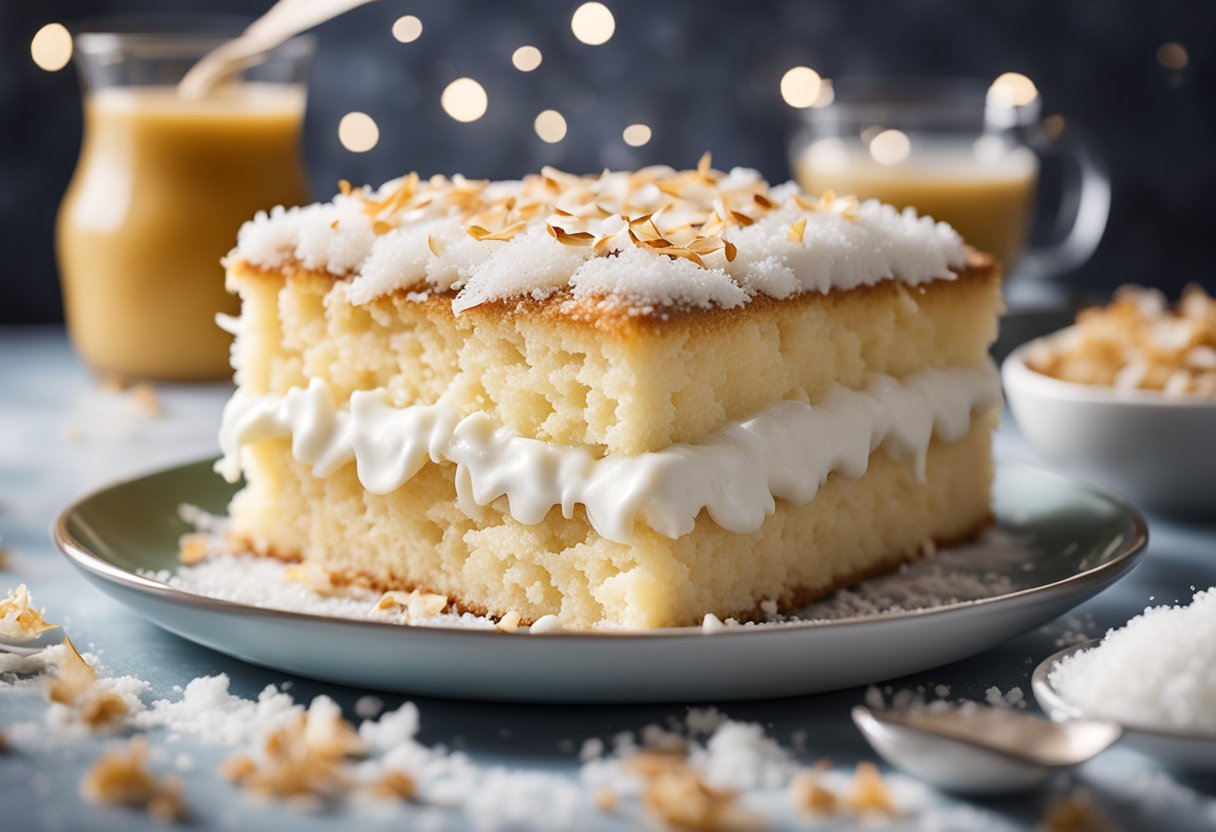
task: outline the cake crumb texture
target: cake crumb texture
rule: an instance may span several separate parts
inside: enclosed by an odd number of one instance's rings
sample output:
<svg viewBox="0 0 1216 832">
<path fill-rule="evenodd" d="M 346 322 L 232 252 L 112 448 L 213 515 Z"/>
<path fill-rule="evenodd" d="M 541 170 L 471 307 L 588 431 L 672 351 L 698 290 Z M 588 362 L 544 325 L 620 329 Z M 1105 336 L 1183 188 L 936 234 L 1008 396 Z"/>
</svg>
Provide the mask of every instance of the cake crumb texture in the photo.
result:
<svg viewBox="0 0 1216 832">
<path fill-rule="evenodd" d="M 487 507 L 478 521 L 457 508 L 452 464 L 428 465 L 397 491 L 381 496 L 364 491 L 351 465 L 322 480 L 292 458 L 287 440 L 259 442 L 246 457 L 249 486 L 234 498 L 232 535 L 255 553 L 304 557 L 345 578 L 383 590 L 419 590 L 446 595 L 465 610 L 498 617 L 516 611 L 527 623 L 552 614 L 571 627 L 614 625 L 637 628 L 701 624 L 706 611 L 724 618 L 751 618 L 764 600 L 776 599 L 781 609 L 791 609 L 857 579 L 917 557 L 926 539 L 947 543 L 969 537 L 990 522 L 989 488 L 992 472 L 989 422 L 981 417 L 962 441 L 932 444 L 927 456 L 925 481 L 918 480 L 911 458 L 895 461 L 878 452 L 863 479 L 831 477 L 810 504 L 797 507 L 779 500 L 776 511 L 755 534 L 729 533 L 702 516 L 693 532 L 673 541 L 640 525 L 631 544 L 612 543 L 596 535 L 579 509 L 570 521 L 554 510 L 539 524 L 527 526 L 512 519 L 500 504 Z"/>
<path fill-rule="evenodd" d="M 569 445 L 591 445 L 601 454 L 631 454 L 659 450 L 678 442 L 695 442 L 731 421 L 748 417 L 784 399 L 813 403 L 836 383 L 857 390 L 873 372 L 900 377 L 928 367 L 979 366 L 986 362 L 1001 304 L 998 273 L 990 264 L 915 290 L 896 284 L 761 303 L 734 312 L 698 313 L 657 323 L 637 319 L 609 320 L 610 329 L 570 319 L 550 303 L 520 308 L 484 307 L 456 317 L 441 298 L 419 303 L 397 295 L 362 307 L 349 302 L 341 285 L 297 270 L 284 276 L 238 267 L 229 272 L 230 285 L 242 295 L 243 309 L 234 355 L 238 384 L 252 393 L 283 393 L 319 377 L 329 383 L 340 406 L 355 390 L 383 388 L 388 404 L 401 407 L 445 401 L 463 416 L 479 411 L 522 436 Z"/>
</svg>

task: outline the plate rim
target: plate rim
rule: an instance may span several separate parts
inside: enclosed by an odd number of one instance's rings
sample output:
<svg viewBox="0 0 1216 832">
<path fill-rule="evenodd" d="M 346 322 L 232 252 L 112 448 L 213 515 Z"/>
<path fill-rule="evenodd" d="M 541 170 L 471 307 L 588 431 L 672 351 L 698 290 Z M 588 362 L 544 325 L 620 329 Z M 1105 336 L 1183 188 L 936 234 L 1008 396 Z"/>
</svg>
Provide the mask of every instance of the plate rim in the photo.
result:
<svg viewBox="0 0 1216 832">
<path fill-rule="evenodd" d="M 170 472 L 215 461 L 218 456 L 209 456 L 123 477 L 89 490 L 66 504 L 56 515 L 51 525 L 51 538 L 60 551 L 78 570 L 122 587 L 214 611 L 332 625 L 340 624 L 393 632 L 411 631 L 455 637 L 462 636 L 479 637 L 492 636 L 595 641 L 672 640 L 686 641 L 689 637 L 736 638 L 758 634 L 788 634 L 918 620 L 983 608 L 1006 607 L 1031 597 L 1049 595 L 1063 588 L 1078 588 L 1094 583 L 1115 582 L 1138 564 L 1148 544 L 1149 532 L 1146 520 L 1136 507 L 1112 493 L 1081 478 L 1021 459 L 995 459 L 995 468 L 1019 468 L 1082 489 L 1116 507 L 1129 518 L 1134 534 L 1120 543 L 1110 560 L 1055 581 L 995 596 L 951 603 L 943 606 L 890 613 L 859 616 L 841 620 L 776 622 L 755 626 L 726 627 L 706 635 L 701 625 L 631 630 L 562 630 L 540 633 L 516 632 L 433 625 L 404 625 L 372 619 L 366 620 L 257 606 L 211 597 L 155 580 L 112 563 L 93 552 L 68 531 L 68 520 L 82 505 L 109 491 Z"/>
<path fill-rule="evenodd" d="M 1053 721 L 1063 721 L 1055 715 L 1060 714 L 1066 719 L 1082 718 L 1105 719 L 1118 723 L 1124 730 L 1124 736 L 1133 739 L 1137 735 L 1172 741 L 1209 744 L 1216 748 L 1216 734 L 1211 734 L 1156 727 L 1112 717 L 1101 717 L 1086 713 L 1083 709 L 1066 699 L 1050 681 L 1051 671 L 1064 659 L 1102 644 L 1103 638 L 1092 638 L 1080 643 L 1066 647 L 1053 653 L 1036 665 L 1031 678 L 1031 688 L 1037 702 Z"/>
</svg>

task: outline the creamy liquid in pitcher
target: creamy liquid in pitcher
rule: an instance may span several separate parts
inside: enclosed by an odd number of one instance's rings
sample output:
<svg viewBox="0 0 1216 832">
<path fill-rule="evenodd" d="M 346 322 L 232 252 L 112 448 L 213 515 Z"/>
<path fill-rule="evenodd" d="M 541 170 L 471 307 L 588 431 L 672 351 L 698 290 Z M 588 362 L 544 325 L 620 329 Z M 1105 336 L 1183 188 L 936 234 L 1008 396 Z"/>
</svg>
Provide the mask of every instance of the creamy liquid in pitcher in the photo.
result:
<svg viewBox="0 0 1216 832">
<path fill-rule="evenodd" d="M 795 174 L 803 188 L 814 195 L 826 190 L 880 200 L 902 208 L 909 206 L 955 227 L 967 243 L 994 256 L 1011 271 L 1026 243 L 1038 172 L 1038 160 L 1030 149 L 1016 147 L 985 154 L 969 141 L 913 137 L 909 157 L 891 165 L 876 161 L 863 143 L 828 138 L 811 145 L 797 161 Z"/>
<path fill-rule="evenodd" d="M 248 83 L 229 86 L 200 101 L 181 100 L 173 87 L 126 87 L 100 90 L 86 97 L 84 138 L 79 165 L 58 214 L 57 251 L 72 339 L 84 359 L 98 371 L 153 378 L 200 379 L 227 377 L 229 336 L 214 325 L 216 312 L 236 313 L 238 302 L 226 293 L 220 260 L 234 245 L 238 228 L 257 211 L 278 204 L 301 204 L 310 199 L 300 157 L 299 136 L 305 101 L 303 87 Z"/>
</svg>

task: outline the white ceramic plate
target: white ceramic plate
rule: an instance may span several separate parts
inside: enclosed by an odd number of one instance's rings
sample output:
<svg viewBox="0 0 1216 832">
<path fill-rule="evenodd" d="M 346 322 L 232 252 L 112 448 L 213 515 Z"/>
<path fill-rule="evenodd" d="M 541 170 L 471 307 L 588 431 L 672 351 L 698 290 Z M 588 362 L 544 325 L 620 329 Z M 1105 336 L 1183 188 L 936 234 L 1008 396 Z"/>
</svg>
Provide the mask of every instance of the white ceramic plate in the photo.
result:
<svg viewBox="0 0 1216 832">
<path fill-rule="evenodd" d="M 1123 723 L 1123 731 L 1119 743 L 1156 759 L 1168 768 L 1184 772 L 1216 775 L 1216 736 L 1194 732 L 1173 731 Z M 1032 677 L 1032 689 L 1039 704 L 1052 719 L 1060 721 L 1087 716 L 1082 710 L 1065 699 L 1051 683 L 1050 675 L 1055 666 L 1066 657 L 1097 646 L 1101 640 L 1092 640 L 1065 649 L 1047 658 L 1035 670 Z"/>
<path fill-rule="evenodd" d="M 1020 542 L 1015 556 L 972 565 L 977 577 L 998 567 L 1008 578 L 1008 592 L 927 609 L 830 621 L 803 621 L 732 628 L 707 636 L 698 627 L 623 633 L 508 633 L 335 618 L 242 605 L 194 594 L 140 573 L 176 568 L 178 537 L 189 530 L 176 511 L 185 502 L 221 514 L 233 490 L 211 472 L 208 460 L 121 483 L 91 494 L 63 510 L 54 527 L 55 540 L 75 566 L 98 587 L 164 629 L 225 654 L 282 671 L 365 688 L 474 699 L 574 703 L 700 701 L 762 698 L 814 693 L 870 683 L 926 670 L 974 655 L 1054 619 L 1119 579 L 1133 567 L 1147 540 L 1145 524 L 1135 510 L 1101 492 L 1060 475 L 1015 462 L 999 465 L 994 504 L 999 531 Z"/>
</svg>

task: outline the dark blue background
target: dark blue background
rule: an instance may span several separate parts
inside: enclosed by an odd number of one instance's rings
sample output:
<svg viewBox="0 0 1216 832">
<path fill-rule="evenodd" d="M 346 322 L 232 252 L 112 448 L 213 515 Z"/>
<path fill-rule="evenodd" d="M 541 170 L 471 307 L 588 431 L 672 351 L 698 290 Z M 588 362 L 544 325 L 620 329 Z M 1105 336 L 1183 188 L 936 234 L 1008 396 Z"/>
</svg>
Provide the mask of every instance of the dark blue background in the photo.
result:
<svg viewBox="0 0 1216 832">
<path fill-rule="evenodd" d="M 606 0 L 617 18 L 616 36 L 604 46 L 588 47 L 573 38 L 568 21 L 578 0 L 383 0 L 319 28 L 320 51 L 312 71 L 306 152 L 316 194 L 328 196 L 338 178 L 377 183 L 408 170 L 513 178 L 547 163 L 578 171 L 661 162 L 690 167 L 707 147 L 719 166 L 754 165 L 775 181 L 789 178 L 785 145 L 793 112 L 779 99 L 778 80 L 792 64 L 809 64 L 828 77 L 865 74 L 967 75 L 990 78 L 1010 69 L 1030 74 L 1042 92 L 1046 111 L 1088 127 L 1107 157 L 1114 177 L 1113 218 L 1098 255 L 1069 282 L 1100 290 L 1131 280 L 1175 289 L 1194 278 L 1212 287 L 1216 188 L 1216 5 L 1206 0 L 1010 0 L 980 3 L 957 0 L 739 0 Z M 75 71 L 44 73 L 29 58 L 28 42 L 42 24 L 111 14 L 174 10 L 259 14 L 267 0 L 0 0 L 0 229 L 5 265 L 0 291 L 0 323 L 58 320 L 61 315 L 52 247 L 53 215 L 74 164 L 81 132 Z M 463 74 L 483 83 L 491 101 L 486 117 L 470 125 L 453 122 L 438 106 L 443 87 Z M 337 143 L 336 122 L 349 110 L 366 111 L 381 124 L 381 144 L 367 154 L 350 154 Z M 570 134 L 558 146 L 542 143 L 530 128 L 536 112 L 551 106 L 567 116 Z M 1190 52 L 1190 65 L 1180 73 L 1164 69 L 1155 51 L 1165 41 L 1180 41 Z M 416 14 L 425 24 L 420 40 L 400 45 L 390 36 L 391 23 L 402 14 Z M 509 56 L 522 43 L 540 46 L 545 62 L 532 74 L 515 71 Z M 624 146 L 620 130 L 637 119 L 655 127 L 653 142 L 637 150 Z"/>
</svg>

